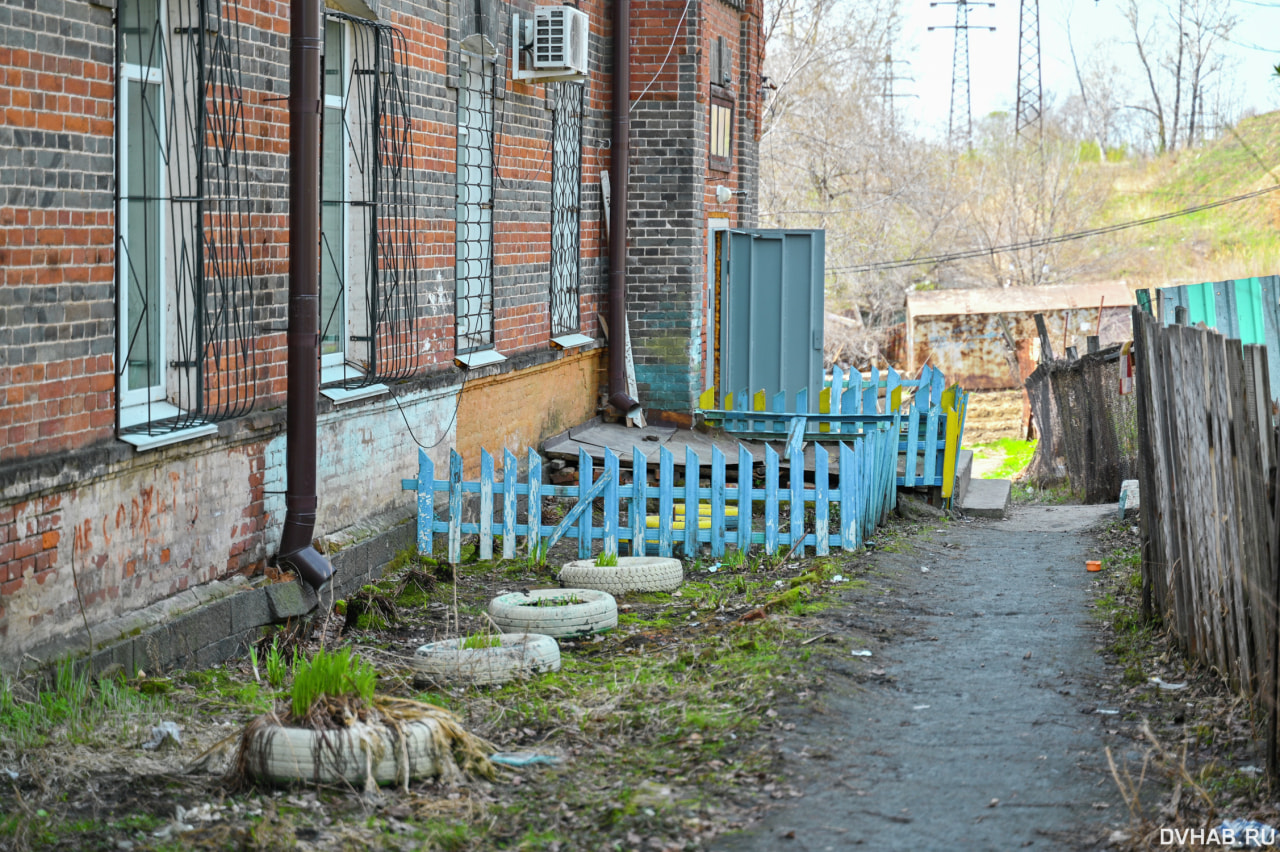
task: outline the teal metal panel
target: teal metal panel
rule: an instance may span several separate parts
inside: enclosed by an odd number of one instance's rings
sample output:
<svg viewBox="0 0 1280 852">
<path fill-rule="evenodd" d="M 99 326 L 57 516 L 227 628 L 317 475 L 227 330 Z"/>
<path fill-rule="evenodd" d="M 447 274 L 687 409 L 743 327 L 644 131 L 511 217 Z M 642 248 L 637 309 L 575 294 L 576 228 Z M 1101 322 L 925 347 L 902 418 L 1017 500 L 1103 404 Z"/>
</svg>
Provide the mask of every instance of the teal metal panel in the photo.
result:
<svg viewBox="0 0 1280 852">
<path fill-rule="evenodd" d="M 1167 326 L 1173 323 L 1175 307 L 1187 307 L 1189 325 L 1201 322 L 1229 338 L 1238 339 L 1245 344 L 1260 344 L 1266 347 L 1268 360 L 1270 391 L 1273 401 L 1280 401 L 1280 276 L 1273 275 L 1261 277 L 1161 288 L 1157 293 L 1160 309 L 1160 321 Z"/>
<path fill-rule="evenodd" d="M 1233 282 L 1224 282 L 1223 288 L 1231 287 L 1235 298 L 1238 329 L 1238 338 L 1244 344 L 1259 344 L 1264 342 L 1265 336 L 1263 320 L 1261 286 L 1258 278 L 1237 279 Z"/>
<path fill-rule="evenodd" d="M 822 362 L 825 260 L 825 233 L 820 230 L 755 230 L 729 232 L 728 275 L 721 306 L 721 388 L 745 388 L 753 393 L 764 388 L 771 394 L 784 393 L 789 399 L 806 390 L 806 399 L 816 401 L 823 386 Z"/>
</svg>

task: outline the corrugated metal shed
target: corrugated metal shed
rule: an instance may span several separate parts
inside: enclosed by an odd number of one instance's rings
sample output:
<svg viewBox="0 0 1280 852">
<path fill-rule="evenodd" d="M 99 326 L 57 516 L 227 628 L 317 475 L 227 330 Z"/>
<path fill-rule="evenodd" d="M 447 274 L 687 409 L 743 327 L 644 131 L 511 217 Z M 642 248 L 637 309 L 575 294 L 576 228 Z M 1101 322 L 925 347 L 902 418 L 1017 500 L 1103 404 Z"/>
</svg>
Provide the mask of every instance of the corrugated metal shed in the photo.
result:
<svg viewBox="0 0 1280 852">
<path fill-rule="evenodd" d="M 1038 338 L 1033 316 L 1044 314 L 1054 354 L 1061 358 L 1067 346 L 1074 346 L 1084 353 L 1087 336 L 1098 335 L 1103 346 L 1131 338 L 1129 308 L 1134 302 L 1130 289 L 1120 281 L 1107 283 L 1014 288 L 953 289 L 908 294 L 906 322 L 908 369 L 913 372 L 926 362 L 942 370 L 948 381 L 957 381 L 968 390 L 1018 389 L 1022 383 L 1014 349 L 1009 347 L 1005 332 L 1026 357 L 1027 342 Z"/>
<path fill-rule="evenodd" d="M 907 297 L 907 319 L 922 316 L 963 315 L 1050 311 L 1064 309 L 1095 308 L 1102 304 L 1113 307 L 1133 305 L 1134 300 L 1130 290 L 1124 282 L 1106 282 L 1090 284 L 1048 285 L 1036 287 L 949 289 L 909 293 Z"/>
</svg>

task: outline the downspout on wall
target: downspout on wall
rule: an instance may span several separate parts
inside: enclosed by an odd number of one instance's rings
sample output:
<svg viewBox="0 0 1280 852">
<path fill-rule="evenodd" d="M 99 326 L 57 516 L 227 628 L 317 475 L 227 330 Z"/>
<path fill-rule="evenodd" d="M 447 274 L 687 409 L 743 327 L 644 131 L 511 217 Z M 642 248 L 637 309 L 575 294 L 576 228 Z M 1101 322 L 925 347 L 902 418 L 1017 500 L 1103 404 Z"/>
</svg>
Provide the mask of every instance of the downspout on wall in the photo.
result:
<svg viewBox="0 0 1280 852">
<path fill-rule="evenodd" d="M 630 59 L 630 37 L 629 30 L 630 0 L 613 0 L 613 56 L 610 184 L 612 191 L 610 208 L 608 318 L 611 337 L 609 343 L 608 361 L 609 403 L 628 418 L 642 413 L 640 404 L 627 393 L 625 356 L 626 338 L 626 287 L 629 163 Z"/>
<path fill-rule="evenodd" d="M 287 458 L 286 515 L 277 564 L 293 569 L 304 582 L 318 590 L 332 578 L 334 568 L 312 545 L 318 502 L 316 483 L 318 362 L 319 358 L 319 209 L 320 139 L 322 110 L 323 0 L 290 0 L 290 212 L 289 245 L 290 260 L 287 347 Z"/>
</svg>

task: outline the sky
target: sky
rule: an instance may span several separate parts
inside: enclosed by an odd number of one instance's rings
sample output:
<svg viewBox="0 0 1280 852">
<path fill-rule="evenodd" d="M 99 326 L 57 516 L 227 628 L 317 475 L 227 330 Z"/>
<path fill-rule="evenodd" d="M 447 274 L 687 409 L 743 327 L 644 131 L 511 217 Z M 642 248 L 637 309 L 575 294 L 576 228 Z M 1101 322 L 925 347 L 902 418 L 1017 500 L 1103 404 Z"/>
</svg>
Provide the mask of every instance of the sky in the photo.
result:
<svg viewBox="0 0 1280 852">
<path fill-rule="evenodd" d="M 927 26 L 949 26 L 955 23 L 955 5 L 929 6 L 929 0 L 904 0 L 906 23 L 896 56 L 908 61 L 896 64 L 896 75 L 915 79 L 900 79 L 895 86 L 896 93 L 916 96 L 897 98 L 900 117 L 929 135 L 945 134 L 949 117 L 954 29 L 927 30 Z M 1044 92 L 1056 92 L 1059 103 L 1077 90 L 1067 41 L 1068 22 L 1078 58 L 1082 61 L 1092 49 L 1108 50 L 1137 83 L 1141 71 L 1133 46 L 1125 44 L 1127 25 L 1122 14 L 1123 0 L 1040 0 L 1042 71 Z M 971 97 L 974 120 L 994 111 L 1013 111 L 1016 99 L 1019 23 L 1019 0 L 995 0 L 994 9 L 971 0 L 969 18 Z M 1239 20 L 1227 49 L 1236 64 L 1233 73 L 1239 103 L 1260 113 L 1280 109 L 1280 88 L 1272 69 L 1280 60 L 1280 0 L 1230 0 L 1233 13 Z M 1158 0 L 1142 0 L 1153 15 Z M 980 28 L 994 26 L 994 33 Z"/>
</svg>

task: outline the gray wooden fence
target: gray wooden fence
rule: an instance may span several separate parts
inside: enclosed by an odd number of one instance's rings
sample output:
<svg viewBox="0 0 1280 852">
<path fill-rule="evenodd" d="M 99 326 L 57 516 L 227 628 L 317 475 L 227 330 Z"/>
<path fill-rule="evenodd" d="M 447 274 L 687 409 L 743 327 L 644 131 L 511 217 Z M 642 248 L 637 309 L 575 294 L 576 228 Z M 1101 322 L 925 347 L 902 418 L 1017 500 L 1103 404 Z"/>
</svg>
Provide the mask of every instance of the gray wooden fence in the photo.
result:
<svg viewBox="0 0 1280 852">
<path fill-rule="evenodd" d="M 1147 312 L 1133 308 L 1135 371 L 1138 411 L 1144 605 L 1158 614 L 1186 653 L 1221 672 L 1255 707 L 1271 709 L 1267 752 L 1268 772 L 1276 776 L 1277 601 L 1280 589 L 1277 553 L 1276 457 L 1277 437 L 1273 422 L 1265 348 L 1233 340 L 1206 329 L 1174 325 L 1162 328 Z"/>
</svg>

